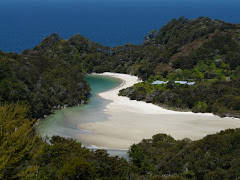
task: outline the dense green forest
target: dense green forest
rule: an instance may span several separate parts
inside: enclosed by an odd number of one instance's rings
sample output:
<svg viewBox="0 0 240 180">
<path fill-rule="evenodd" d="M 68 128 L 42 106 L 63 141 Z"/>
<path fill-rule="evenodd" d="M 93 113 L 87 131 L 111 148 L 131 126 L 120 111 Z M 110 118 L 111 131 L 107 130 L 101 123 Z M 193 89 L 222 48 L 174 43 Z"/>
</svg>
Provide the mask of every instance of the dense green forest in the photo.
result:
<svg viewBox="0 0 240 180">
<path fill-rule="evenodd" d="M 48 179 L 50 180 L 57 179 L 127 179 L 130 175 L 131 170 L 129 165 L 126 160 L 113 157 L 109 157 L 105 150 L 91 151 L 88 149 L 81 147 L 81 143 L 71 139 L 66 139 L 56 136 L 52 137 L 51 144 L 45 142 L 34 133 L 33 125 L 35 121 L 29 118 L 28 108 L 26 106 L 19 104 L 4 104 L 0 106 L 0 161 L 0 179 L 27 179 L 31 180 L 36 179 Z"/>
<path fill-rule="evenodd" d="M 221 116 L 227 116 L 240 117 L 240 25 L 229 24 L 218 20 L 213 21 L 208 18 L 200 18 L 196 20 L 189 20 L 181 18 L 177 20 L 173 20 L 149 38 L 143 45 L 143 53 L 148 51 L 152 55 L 143 56 L 143 60 L 137 63 L 136 67 L 141 67 L 136 74 L 143 78 L 146 82 L 134 86 L 125 90 L 121 91 L 120 95 L 128 96 L 132 99 L 141 100 L 181 110 L 191 110 L 195 112 L 212 112 Z M 176 80 L 196 81 L 196 85 L 192 87 L 185 85 L 177 85 L 172 82 Z M 168 85 L 154 85 L 150 84 L 155 80 L 160 80 L 169 81 Z M 150 57 L 156 52 L 154 59 Z"/>
<path fill-rule="evenodd" d="M 142 45 L 135 45 L 129 44 L 111 48 L 93 42 L 79 35 L 74 36 L 68 40 L 61 39 L 57 34 L 53 34 L 45 39 L 33 49 L 25 50 L 20 54 L 0 52 L 0 179 L 118 179 L 136 179 L 140 180 L 149 179 L 204 179 L 208 180 L 223 179 L 240 179 L 240 133 L 239 129 L 223 131 L 215 135 L 208 136 L 198 141 L 190 141 L 189 139 L 175 140 L 170 136 L 159 134 L 136 145 L 132 145 L 129 151 L 130 162 L 116 157 L 110 157 L 103 149 L 94 152 L 82 147 L 80 143 L 73 140 L 55 136 L 47 143 L 38 136 L 33 127 L 37 118 L 41 118 L 58 108 L 85 103 L 90 92 L 90 87 L 84 79 L 86 73 L 111 71 L 136 75 L 144 81 L 120 92 L 120 94 L 131 98 L 181 110 L 191 110 L 195 112 L 212 112 L 221 116 L 229 116 L 240 117 L 240 25 L 227 23 L 202 17 L 195 20 L 182 18 L 172 20 L 158 31 L 154 30 L 147 35 Z M 197 84 L 193 86 L 175 84 L 174 80 L 183 80 L 193 81 Z M 159 80 L 170 81 L 165 85 L 152 85 L 153 80 Z"/>
<path fill-rule="evenodd" d="M 90 91 L 90 87 L 83 78 L 84 77 L 80 69 L 60 59 L 50 58 L 41 53 L 37 53 L 34 55 L 20 55 L 12 53 L 4 53 L 0 52 L 0 100 L 3 102 L 21 102 L 29 106 L 31 110 L 29 113 L 31 113 L 32 117 L 39 118 L 52 112 L 52 110 L 65 106 L 77 105 L 85 102 Z"/>
<path fill-rule="evenodd" d="M 179 140 L 175 140 L 170 136 L 163 134 L 158 134 L 153 136 L 152 139 L 144 139 L 141 143 L 132 145 L 129 152 L 130 157 L 132 157 L 132 163 L 137 166 L 140 174 L 146 177 L 153 177 L 153 179 L 161 179 L 162 175 L 166 177 L 176 175 L 188 179 L 222 180 L 227 179 L 240 179 L 240 129 L 235 130 L 229 130 L 223 131 L 215 135 L 209 135 L 201 140 L 196 141 L 192 141 L 188 139 Z"/>
</svg>

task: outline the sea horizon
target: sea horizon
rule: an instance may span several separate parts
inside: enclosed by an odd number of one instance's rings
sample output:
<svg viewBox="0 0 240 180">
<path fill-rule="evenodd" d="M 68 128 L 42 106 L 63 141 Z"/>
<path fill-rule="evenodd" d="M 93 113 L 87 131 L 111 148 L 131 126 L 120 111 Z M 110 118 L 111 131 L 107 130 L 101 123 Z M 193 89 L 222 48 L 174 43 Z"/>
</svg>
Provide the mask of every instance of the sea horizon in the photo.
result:
<svg viewBox="0 0 240 180">
<path fill-rule="evenodd" d="M 199 2 L 192 2 L 185 0 L 184 2 L 175 0 L 169 1 L 156 1 L 152 0 L 147 2 L 143 0 L 137 3 L 134 1 L 123 2 L 102 0 L 82 1 L 52 1 L 48 2 L 44 1 L 37 1 L 34 3 L 24 0 L 13 0 L 6 2 L 0 2 L 0 15 L 1 19 L 0 28 L 0 49 L 4 52 L 12 52 L 21 53 L 23 50 L 32 48 L 39 44 L 43 39 L 53 33 L 58 33 L 64 39 L 68 39 L 75 34 L 79 34 L 95 42 L 111 47 L 122 45 L 129 43 L 134 44 L 142 44 L 146 35 L 153 29 L 159 30 L 162 26 L 166 24 L 172 19 L 177 19 L 182 16 L 191 19 L 195 19 L 202 16 L 220 20 L 232 23 L 240 23 L 240 4 L 236 1 L 225 2 L 221 1 L 215 2 L 209 2 L 205 1 Z"/>
</svg>

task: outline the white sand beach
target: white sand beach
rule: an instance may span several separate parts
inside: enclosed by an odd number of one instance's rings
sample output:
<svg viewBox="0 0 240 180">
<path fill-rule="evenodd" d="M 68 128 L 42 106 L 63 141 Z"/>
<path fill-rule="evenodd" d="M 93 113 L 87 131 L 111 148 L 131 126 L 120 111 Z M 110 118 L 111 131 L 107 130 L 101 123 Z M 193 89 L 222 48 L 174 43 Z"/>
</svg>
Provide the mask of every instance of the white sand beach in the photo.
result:
<svg viewBox="0 0 240 180">
<path fill-rule="evenodd" d="M 84 144 L 88 144 L 107 149 L 127 149 L 134 143 L 138 143 L 143 139 L 151 138 L 153 134 L 162 133 L 171 135 L 173 138 L 178 139 L 189 138 L 193 140 L 200 139 L 209 134 L 213 134 L 229 128 L 240 128 L 240 119 L 222 118 L 209 113 L 204 114 L 200 113 L 184 112 L 179 112 L 168 110 L 152 104 L 148 103 L 128 99 L 130 98 L 118 96 L 119 90 L 129 87 L 139 82 L 138 77 L 124 74 L 112 73 L 104 73 L 99 75 L 109 76 L 121 79 L 124 83 L 120 86 L 112 90 L 98 94 L 103 98 L 111 101 L 111 103 L 107 105 L 104 111 L 110 117 L 105 121 L 81 124 L 78 125 L 78 128 L 93 132 L 90 134 L 79 134 L 76 138 Z"/>
</svg>

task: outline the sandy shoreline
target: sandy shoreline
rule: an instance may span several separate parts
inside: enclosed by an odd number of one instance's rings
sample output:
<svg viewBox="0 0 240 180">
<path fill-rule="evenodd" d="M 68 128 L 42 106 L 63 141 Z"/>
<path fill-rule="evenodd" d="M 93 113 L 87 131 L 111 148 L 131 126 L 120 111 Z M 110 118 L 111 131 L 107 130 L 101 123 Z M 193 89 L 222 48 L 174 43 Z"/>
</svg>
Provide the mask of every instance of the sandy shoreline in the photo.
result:
<svg viewBox="0 0 240 180">
<path fill-rule="evenodd" d="M 177 139 L 189 138 L 195 140 L 200 139 L 209 134 L 213 134 L 222 130 L 233 128 L 240 128 L 240 120 L 229 118 L 221 118 L 209 113 L 204 114 L 200 113 L 184 112 L 179 112 L 165 109 L 155 105 L 148 103 L 128 99 L 130 98 L 118 96 L 119 90 L 132 86 L 139 81 L 137 77 L 124 74 L 112 73 L 104 73 L 99 75 L 114 77 L 123 80 L 123 83 L 118 87 L 109 91 L 98 94 L 103 98 L 112 101 L 105 107 L 104 111 L 109 117 L 107 121 L 81 124 L 79 124 L 78 127 L 85 130 L 93 132 L 92 134 L 81 134 L 76 137 L 78 139 L 84 144 L 93 145 L 101 148 L 110 149 L 127 149 L 134 143 L 139 143 L 144 138 L 151 138 L 153 134 L 162 133 L 168 134 Z"/>
</svg>

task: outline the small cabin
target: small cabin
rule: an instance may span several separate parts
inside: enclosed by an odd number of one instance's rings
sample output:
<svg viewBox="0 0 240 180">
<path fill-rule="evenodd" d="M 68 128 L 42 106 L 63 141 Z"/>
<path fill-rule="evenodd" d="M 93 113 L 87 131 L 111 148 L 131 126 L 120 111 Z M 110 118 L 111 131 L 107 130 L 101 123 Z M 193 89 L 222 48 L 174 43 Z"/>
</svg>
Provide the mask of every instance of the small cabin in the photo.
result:
<svg viewBox="0 0 240 180">
<path fill-rule="evenodd" d="M 167 81 L 157 81 L 159 80 L 155 81 L 151 84 L 156 84 L 154 85 L 159 84 L 161 85 L 162 84 L 167 84 L 169 82 Z"/>
<path fill-rule="evenodd" d="M 186 84 L 190 85 L 188 86 L 195 85 L 195 82 L 189 82 Z"/>
<path fill-rule="evenodd" d="M 188 83 L 187 81 L 176 81 L 174 82 L 180 84 L 184 85 Z"/>
</svg>

